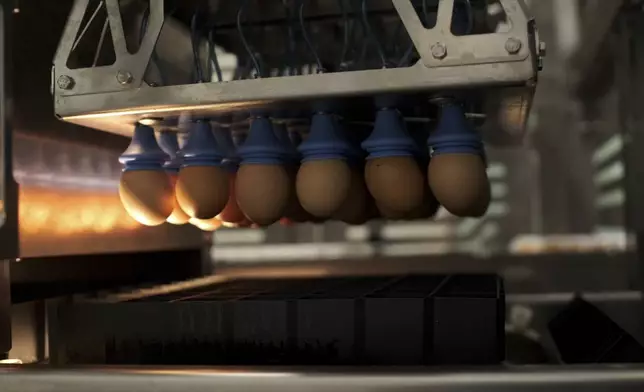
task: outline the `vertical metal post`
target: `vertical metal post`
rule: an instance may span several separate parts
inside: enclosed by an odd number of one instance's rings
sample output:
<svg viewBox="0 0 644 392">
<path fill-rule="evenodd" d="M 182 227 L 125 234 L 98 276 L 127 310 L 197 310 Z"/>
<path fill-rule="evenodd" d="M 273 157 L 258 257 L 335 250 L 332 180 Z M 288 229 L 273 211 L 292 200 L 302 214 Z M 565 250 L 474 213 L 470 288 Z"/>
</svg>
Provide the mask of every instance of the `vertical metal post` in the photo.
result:
<svg viewBox="0 0 644 392">
<path fill-rule="evenodd" d="M 566 82 L 570 76 L 570 70 L 566 62 L 566 52 L 552 48 L 545 60 L 545 69 L 540 73 L 538 92 L 535 97 L 533 112 L 537 124 L 534 133 L 534 145 L 540 156 L 540 180 L 542 197 L 543 231 L 547 234 L 572 233 L 586 233 L 592 231 L 595 221 L 594 216 L 592 170 L 581 135 L 577 127 L 579 115 L 574 98 L 570 96 L 566 87 Z M 532 3 L 532 12 L 539 24 L 539 36 L 547 42 L 557 42 L 561 28 L 556 17 L 558 2 L 545 2 L 537 1 Z"/>
<path fill-rule="evenodd" d="M 0 4 L 0 239 L 0 357 L 6 357 L 11 348 L 12 342 L 11 332 L 10 261 L 16 259 L 18 252 L 18 232 L 17 219 L 18 211 L 17 198 L 17 187 L 12 177 L 11 133 L 8 125 L 7 104 L 7 96 L 10 88 L 5 82 L 9 59 L 7 53 L 8 34 L 7 23 L 12 13 L 6 11 L 5 4 Z"/>
<path fill-rule="evenodd" d="M 9 261 L 0 261 L 0 359 L 3 359 L 7 355 L 11 348 L 11 315 L 10 313 L 11 309 L 10 286 L 9 265 Z"/>
<path fill-rule="evenodd" d="M 0 356 L 6 356 L 11 347 L 11 305 L 9 263 L 18 257 L 18 190 L 12 176 L 12 140 L 10 124 L 10 115 L 11 87 L 9 74 L 11 67 L 11 40 L 10 27 L 13 5 L 3 1 L 0 5 Z"/>
<path fill-rule="evenodd" d="M 644 149 L 644 116 L 641 108 L 644 97 L 644 49 L 641 44 L 644 39 L 644 13 L 639 9 L 627 9 L 619 17 L 617 42 L 619 46 L 616 52 L 616 78 L 619 94 L 619 109 L 620 127 L 623 134 L 624 144 L 626 203 L 626 224 L 629 231 L 635 235 L 637 250 L 637 261 L 636 265 L 638 278 L 637 284 L 639 289 L 643 290 L 644 269 L 641 264 L 644 257 L 644 157 L 641 153 Z"/>
</svg>

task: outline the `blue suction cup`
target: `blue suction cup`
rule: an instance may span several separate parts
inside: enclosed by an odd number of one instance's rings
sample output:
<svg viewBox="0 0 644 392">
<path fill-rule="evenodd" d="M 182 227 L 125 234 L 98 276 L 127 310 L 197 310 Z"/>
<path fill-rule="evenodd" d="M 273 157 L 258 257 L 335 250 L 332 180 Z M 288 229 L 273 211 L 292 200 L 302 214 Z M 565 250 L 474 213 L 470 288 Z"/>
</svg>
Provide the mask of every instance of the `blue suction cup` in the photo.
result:
<svg viewBox="0 0 644 392">
<path fill-rule="evenodd" d="M 252 119 L 248 135 L 244 143 L 239 147 L 237 152 L 241 159 L 241 164 L 263 164 L 267 165 L 280 164 L 284 163 L 284 157 L 288 155 L 288 152 L 276 137 L 271 120 L 267 117 L 260 116 Z"/>
<path fill-rule="evenodd" d="M 408 157 L 415 156 L 418 152 L 418 148 L 406 129 L 400 114 L 396 109 L 384 108 L 377 112 L 374 128 L 371 134 L 362 144 L 362 148 L 369 153 L 366 159 L 372 159 L 388 157 Z"/>
<path fill-rule="evenodd" d="M 169 172 L 176 173 L 179 171 L 181 164 L 181 159 L 178 155 L 179 147 L 178 138 L 176 132 L 166 130 L 159 132 L 158 139 L 159 145 L 164 152 L 168 155 L 169 159 L 164 163 L 163 168 Z"/>
<path fill-rule="evenodd" d="M 236 171 L 238 168 L 240 160 L 232 137 L 230 128 L 226 129 L 216 124 L 212 127 L 213 134 L 220 149 L 224 156 L 222 163 L 226 168 L 232 171 Z"/>
<path fill-rule="evenodd" d="M 346 139 L 349 147 L 346 154 L 348 162 L 352 166 L 359 166 L 363 164 L 367 154 L 360 146 L 360 140 L 358 140 L 358 136 L 354 129 L 350 129 L 350 125 L 341 124 L 339 126 L 341 130 L 341 135 L 346 135 Z M 349 128 L 349 131 L 346 129 Z"/>
<path fill-rule="evenodd" d="M 199 166 L 221 166 L 224 155 L 221 151 L 213 134 L 210 124 L 204 121 L 200 121 L 193 124 L 191 128 L 184 146 L 180 151 L 180 154 L 183 159 L 182 167 Z"/>
<path fill-rule="evenodd" d="M 407 126 L 410 135 L 414 141 L 417 148 L 418 154 L 417 156 L 420 161 L 427 161 L 429 158 L 429 149 L 427 145 L 427 139 L 429 135 L 429 128 L 428 124 L 424 123 L 408 123 Z"/>
<path fill-rule="evenodd" d="M 132 139 L 129 146 L 119 158 L 119 162 L 124 165 L 124 171 L 139 170 L 164 170 L 163 166 L 170 158 L 160 147 L 156 140 L 153 128 L 142 124 L 137 124 L 134 130 Z"/>
<path fill-rule="evenodd" d="M 313 116 L 309 135 L 307 139 L 298 146 L 298 151 L 302 154 L 303 162 L 318 160 L 334 160 L 339 159 L 346 160 L 351 151 L 351 146 L 342 133 L 334 116 L 328 113 L 318 113 Z"/>
<path fill-rule="evenodd" d="M 292 163 L 299 163 L 300 159 L 300 154 L 296 148 L 291 141 L 287 128 L 285 124 L 280 122 L 281 123 L 274 123 L 273 127 L 275 135 L 283 147 L 286 153 L 284 160 Z"/>
<path fill-rule="evenodd" d="M 473 128 L 466 118 L 463 108 L 459 105 L 454 103 L 447 103 L 442 108 L 439 123 L 435 131 L 431 132 L 427 140 L 431 156 L 446 154 L 465 154 L 478 155 L 485 159 L 485 153 L 483 143 L 479 133 Z"/>
</svg>

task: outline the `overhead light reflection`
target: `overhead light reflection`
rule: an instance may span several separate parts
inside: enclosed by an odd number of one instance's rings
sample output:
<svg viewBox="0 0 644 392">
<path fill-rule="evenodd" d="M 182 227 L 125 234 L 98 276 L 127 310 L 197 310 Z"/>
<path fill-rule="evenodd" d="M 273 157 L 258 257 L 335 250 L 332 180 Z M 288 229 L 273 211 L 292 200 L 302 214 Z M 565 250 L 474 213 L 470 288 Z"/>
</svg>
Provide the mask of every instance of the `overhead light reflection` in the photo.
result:
<svg viewBox="0 0 644 392">
<path fill-rule="evenodd" d="M 0 360 L 0 365 L 19 365 L 23 364 L 22 360 L 18 359 L 2 359 L 4 360 Z"/>
</svg>

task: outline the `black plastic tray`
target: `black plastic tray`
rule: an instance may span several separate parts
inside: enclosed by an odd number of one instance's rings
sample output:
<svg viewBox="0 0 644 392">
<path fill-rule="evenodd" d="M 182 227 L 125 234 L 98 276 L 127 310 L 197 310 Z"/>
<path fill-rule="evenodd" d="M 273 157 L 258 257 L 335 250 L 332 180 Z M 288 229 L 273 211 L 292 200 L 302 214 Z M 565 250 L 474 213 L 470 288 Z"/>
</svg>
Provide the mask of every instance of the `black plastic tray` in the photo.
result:
<svg viewBox="0 0 644 392">
<path fill-rule="evenodd" d="M 61 364 L 88 364 L 275 365 L 398 365 L 497 364 L 504 359 L 504 292 L 501 279 L 491 275 L 458 275 L 446 276 L 419 276 L 356 277 L 346 278 L 238 280 L 124 303 L 86 303 L 57 305 L 50 318 L 52 361 Z"/>
</svg>

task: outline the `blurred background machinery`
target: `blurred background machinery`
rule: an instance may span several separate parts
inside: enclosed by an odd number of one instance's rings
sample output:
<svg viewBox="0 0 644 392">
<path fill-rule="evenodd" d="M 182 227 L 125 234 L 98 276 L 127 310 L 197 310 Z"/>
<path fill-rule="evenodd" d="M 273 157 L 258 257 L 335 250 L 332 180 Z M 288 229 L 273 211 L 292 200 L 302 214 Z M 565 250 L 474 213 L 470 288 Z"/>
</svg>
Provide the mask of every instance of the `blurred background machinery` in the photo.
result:
<svg viewBox="0 0 644 392">
<path fill-rule="evenodd" d="M 636 1 L 297 1 L 201 1 L 76 1 L 8 1 L 3 3 L 2 204 L 0 291 L 0 350 L 6 363 L 147 365 L 130 371 L 119 368 L 62 371 L 53 379 L 49 368 L 0 368 L 0 383 L 15 389 L 38 385 L 128 388 L 169 376 L 159 390 L 178 388 L 271 388 L 274 382 L 303 388 L 301 374 L 321 389 L 336 389 L 350 381 L 369 389 L 382 381 L 361 367 L 345 373 L 300 365 L 475 365 L 466 379 L 458 372 L 405 374 L 383 369 L 393 387 L 417 386 L 465 388 L 510 385 L 526 389 L 584 387 L 629 390 L 644 382 L 644 374 L 636 364 L 644 360 L 640 262 L 644 228 L 639 97 L 642 83 L 642 4 Z M 361 224 L 286 221 L 262 227 L 224 227 L 246 225 L 141 225 L 121 206 L 119 158 L 134 134 L 136 124 L 181 135 L 193 133 L 199 120 L 242 140 L 252 129 L 249 119 L 269 117 L 307 140 L 312 114 L 332 112 L 348 134 L 363 134 L 353 146 L 369 135 L 381 107 L 395 105 L 411 133 L 434 133 L 441 116 L 435 96 L 456 98 L 484 143 L 490 201 L 484 216 L 459 217 L 443 206 L 429 219 L 373 219 Z M 156 365 L 239 365 L 240 373 L 189 368 L 166 375 Z M 506 364 L 538 364 L 544 367 L 507 369 Z M 286 365 L 288 371 L 274 372 L 265 365 Z M 480 364 L 499 366 L 494 370 L 477 370 Z M 252 376 L 271 375 L 258 384 Z M 627 363 L 618 369 L 604 363 Z M 383 106 L 380 98 L 395 96 Z M 570 364 L 595 364 L 589 369 Z"/>
</svg>

